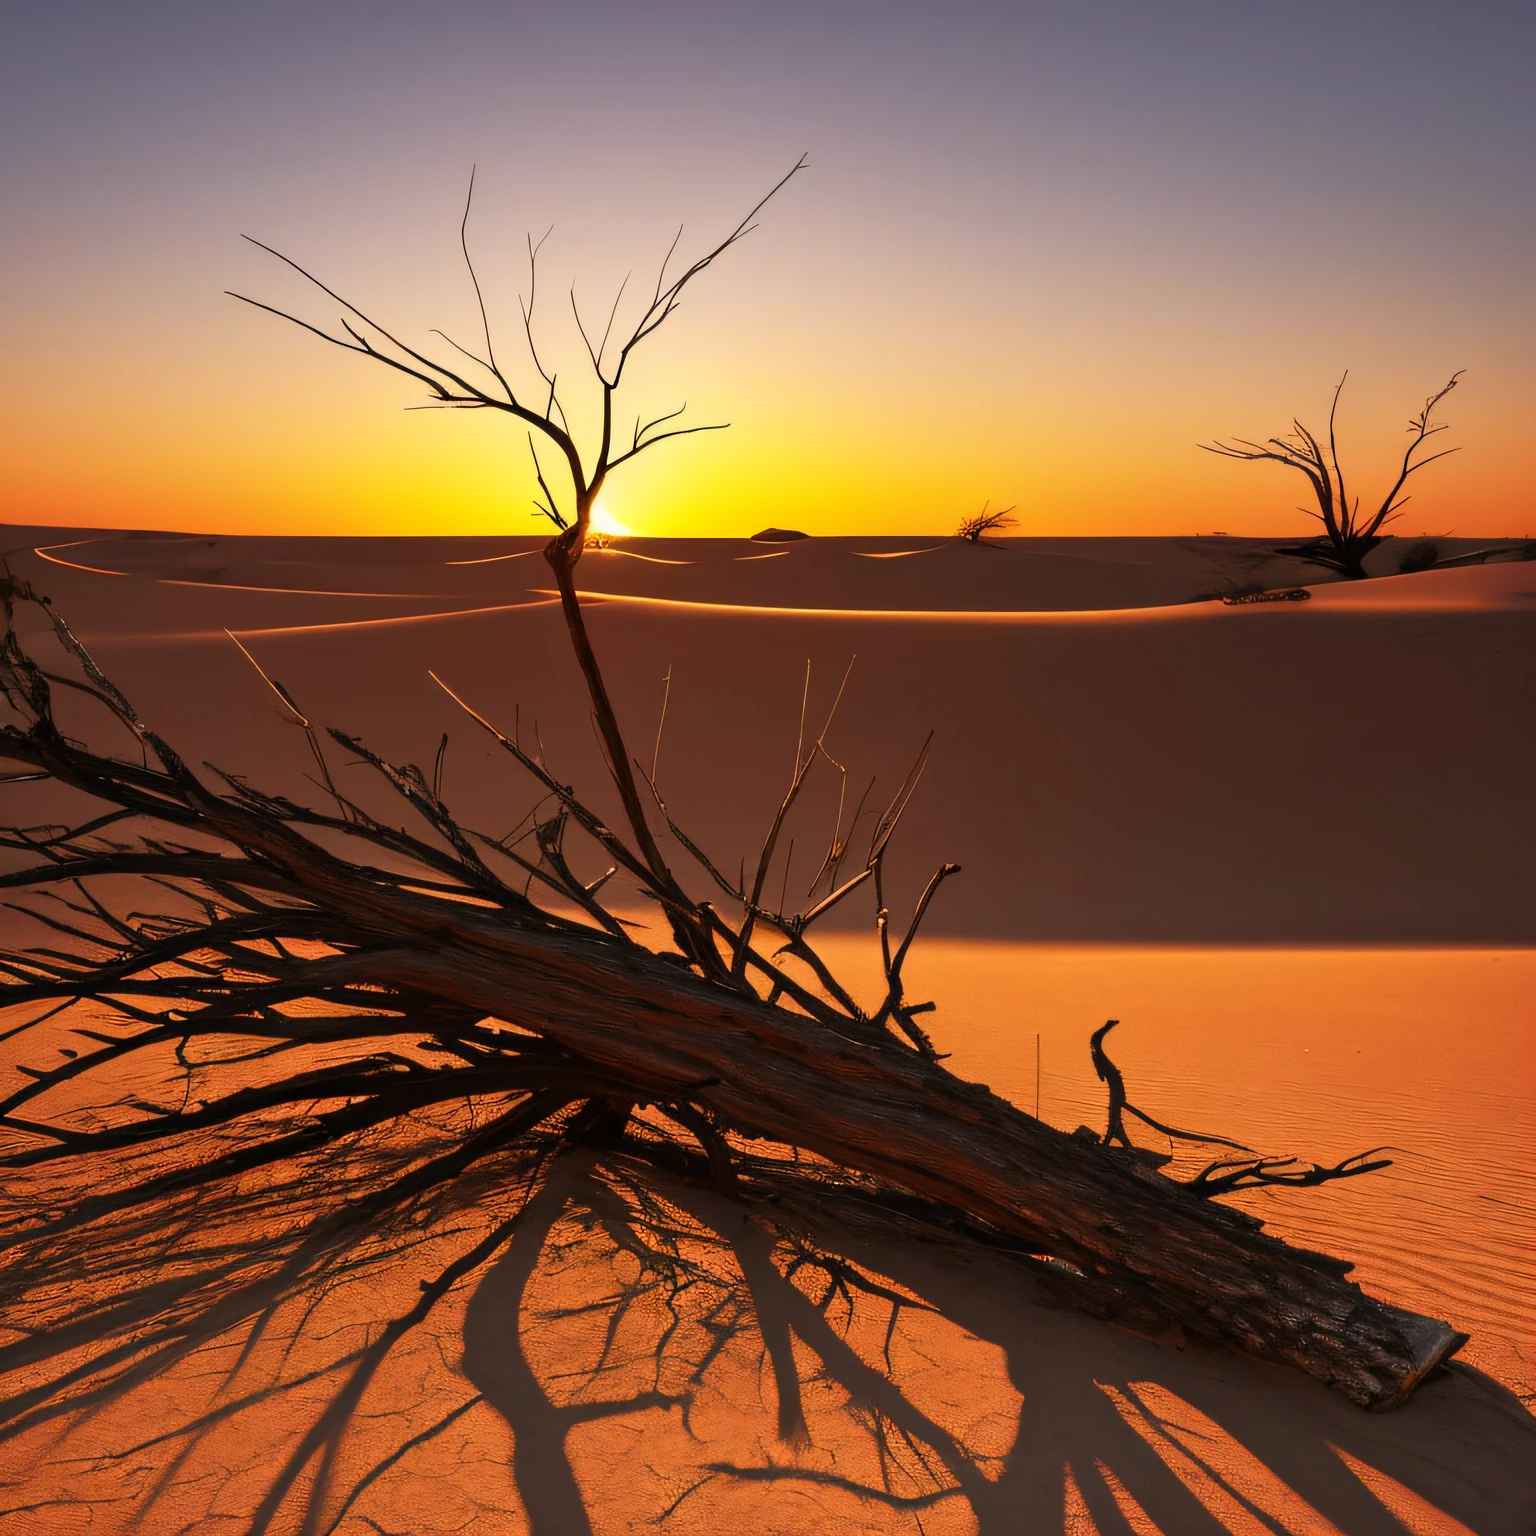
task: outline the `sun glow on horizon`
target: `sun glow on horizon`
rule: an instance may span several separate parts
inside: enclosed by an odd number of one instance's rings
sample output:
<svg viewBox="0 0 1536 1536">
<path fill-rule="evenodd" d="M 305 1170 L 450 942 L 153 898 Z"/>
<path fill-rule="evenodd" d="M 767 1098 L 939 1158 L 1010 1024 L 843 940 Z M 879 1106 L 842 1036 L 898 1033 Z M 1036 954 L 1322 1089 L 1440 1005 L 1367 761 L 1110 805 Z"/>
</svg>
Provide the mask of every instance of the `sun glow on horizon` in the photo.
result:
<svg viewBox="0 0 1536 1536">
<path fill-rule="evenodd" d="M 591 466 L 601 417 L 579 324 L 599 325 L 598 294 L 620 300 L 608 345 L 642 312 L 623 274 L 648 272 L 683 226 L 675 261 L 700 258 L 787 169 L 791 143 L 812 150 L 809 169 L 762 211 L 762 230 L 706 272 L 628 373 L 610 461 L 647 419 L 662 432 L 731 423 L 644 456 L 602 484 L 643 528 L 594 521 L 601 538 L 744 537 L 772 525 L 823 535 L 946 535 L 983 504 L 1021 504 L 1038 536 L 1310 536 L 1287 470 L 1233 464 L 1197 444 L 1324 423 L 1345 367 L 1341 454 L 1361 492 L 1393 484 L 1404 417 L 1457 368 L 1467 369 L 1440 442 L 1467 450 L 1416 477 L 1409 529 L 1520 539 L 1530 531 L 1533 290 L 1525 277 L 1536 222 L 1527 143 L 1536 99 L 1519 64 L 1536 36 L 1536 6 L 1494 6 L 1472 27 L 1450 6 L 1388 62 L 1373 7 L 1348 7 L 1321 60 L 1303 29 L 1278 37 L 1264 7 L 1231 7 L 1230 25 L 1208 28 L 1197 7 L 1064 7 L 892 7 L 874 42 L 858 8 L 830 7 L 809 60 L 767 7 L 723 7 L 708 32 L 628 6 L 474 8 L 380 7 L 366 72 L 350 67 L 354 36 L 341 7 L 197 7 L 97 5 L 85 30 L 66 6 L 20 6 L 0 63 L 0 117 L 29 152 L 0 163 L 8 237 L 0 521 L 17 525 L 289 536 L 538 534 L 537 474 L 514 414 L 425 410 L 421 381 L 349 356 L 225 291 L 334 331 L 333 301 L 300 276 L 311 270 L 453 367 L 454 343 L 488 328 L 525 368 L 523 235 L 555 230 L 540 259 L 538 337 Z M 397 110 L 425 67 L 461 84 L 463 111 L 422 117 Z M 1368 186 L 1372 212 L 1322 243 L 1312 231 L 1319 196 L 1345 207 Z M 503 89 L 506 61 L 533 46 L 542 64 L 516 92 Z M 301 50 L 269 11 L 316 17 Z M 465 260 L 465 241 L 487 283 L 482 314 Z M 591 91 L 591 110 L 564 124 L 572 90 Z M 1400 145 L 1422 135 L 1436 148 L 1409 166 Z M 111 411 L 77 408 L 85 376 Z M 670 167 L 661 181 L 629 174 L 635 159 Z M 270 238 L 299 271 L 238 236 Z M 481 168 L 466 228 L 470 162 Z"/>
<path fill-rule="evenodd" d="M 616 537 L 631 536 L 634 530 L 619 522 L 606 508 L 599 504 L 594 506 L 590 521 L 590 527 L 593 532 Z"/>
</svg>

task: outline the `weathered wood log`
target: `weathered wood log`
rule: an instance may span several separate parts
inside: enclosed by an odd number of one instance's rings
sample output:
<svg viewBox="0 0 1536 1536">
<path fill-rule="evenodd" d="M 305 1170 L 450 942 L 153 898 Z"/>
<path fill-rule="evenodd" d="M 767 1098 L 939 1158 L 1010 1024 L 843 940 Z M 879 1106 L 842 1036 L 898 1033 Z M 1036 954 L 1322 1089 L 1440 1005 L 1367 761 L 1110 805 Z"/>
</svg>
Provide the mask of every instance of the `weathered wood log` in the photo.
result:
<svg viewBox="0 0 1536 1536">
<path fill-rule="evenodd" d="M 55 629 L 90 693 L 136 735 L 159 767 L 122 762 L 72 743 L 53 721 L 47 675 L 7 629 L 0 678 L 19 723 L 0 732 L 0 755 L 139 818 L 195 836 L 195 845 L 157 836 L 106 846 L 91 829 L 10 835 L 33 862 L 0 878 L 11 889 L 145 873 L 206 893 L 205 920 L 136 929 L 93 901 L 89 943 L 118 946 L 108 961 L 12 951 L 0 1003 L 114 998 L 139 1033 L 35 1078 L 0 1107 L 0 1127 L 34 1140 L 11 1161 L 79 1155 L 138 1136 L 161 1138 L 280 1102 L 323 1101 L 339 1127 L 379 1121 L 416 1104 L 467 1094 L 525 1095 L 504 1122 L 517 1131 L 574 1103 L 608 1108 L 653 1104 L 693 1132 L 719 1166 L 722 1132 L 769 1139 L 959 1211 L 1032 1252 L 1056 1292 L 1092 1312 L 1153 1334 L 1168 1328 L 1300 1368 L 1368 1408 L 1394 1407 L 1466 1340 L 1447 1324 L 1372 1300 L 1347 1278 L 1349 1264 L 1272 1239 L 1256 1221 L 1161 1173 L 1133 1149 L 1066 1135 L 944 1068 L 920 1035 L 903 1039 L 886 1026 L 900 1002 L 898 950 L 887 1006 L 872 1018 L 787 981 L 757 955 L 758 984 L 740 963 L 753 919 L 803 941 L 803 923 L 749 906 L 739 932 L 701 901 L 671 915 L 694 949 L 711 932 L 716 964 L 654 953 L 611 928 L 554 915 L 496 877 L 418 771 L 375 763 L 435 828 L 437 841 L 417 841 L 338 797 L 338 817 L 270 798 L 233 779 L 229 793 L 212 791 L 133 712 L 61 623 Z M 17 1113 L 57 1083 L 109 1067 L 146 1041 L 213 1032 L 335 1039 L 339 1032 L 373 1052 L 380 1005 L 394 1010 L 393 1031 L 427 1030 L 455 1059 L 448 1069 L 397 1060 L 381 1073 L 370 1054 L 345 1071 L 296 1077 L 259 1101 L 232 1093 L 221 1107 L 166 1113 L 92 1138 Z M 674 876 L 658 877 L 564 787 L 555 786 L 580 823 L 663 901 L 682 901 Z M 356 1022 L 273 1014 L 271 1003 L 304 996 L 358 1007 Z M 576 899 L 564 856 L 531 868 Z M 338 836 L 391 856 L 387 862 L 354 861 L 334 850 Z M 122 1000 L 138 990 L 157 1004 L 184 999 L 174 1019 Z M 318 941 L 324 951 L 301 956 L 277 942 L 286 936 Z M 495 1147 L 495 1121 L 464 1157 Z M 12 582 L 6 604 L 33 595 Z"/>
<path fill-rule="evenodd" d="M 371 957 L 368 976 L 413 991 L 451 997 L 539 1032 L 623 1079 L 644 1100 L 698 1102 L 735 1130 L 803 1147 L 829 1160 L 952 1205 L 1103 1282 L 1082 1288 L 1095 1309 L 1140 1324 L 1176 1322 L 1189 1334 L 1302 1368 L 1365 1406 L 1393 1407 L 1466 1340 L 1447 1325 L 1376 1302 L 1345 1278 L 1349 1265 L 1287 1246 L 1238 1213 L 1191 1196 L 1181 1185 L 1110 1149 L 1086 1146 L 896 1043 L 835 1034 L 784 1009 L 756 1005 L 633 951 L 593 948 L 565 937 L 508 941 L 471 920 L 448 941 Z"/>
</svg>

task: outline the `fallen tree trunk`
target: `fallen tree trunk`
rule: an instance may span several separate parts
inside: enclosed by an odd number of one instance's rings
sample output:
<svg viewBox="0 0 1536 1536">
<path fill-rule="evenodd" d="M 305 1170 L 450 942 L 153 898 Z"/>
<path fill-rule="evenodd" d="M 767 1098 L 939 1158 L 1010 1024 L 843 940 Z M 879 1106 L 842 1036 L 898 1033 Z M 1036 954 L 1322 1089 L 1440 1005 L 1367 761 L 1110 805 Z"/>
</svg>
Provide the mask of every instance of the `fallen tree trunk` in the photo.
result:
<svg viewBox="0 0 1536 1536">
<path fill-rule="evenodd" d="M 117 1011 L 124 1034 L 92 1034 L 100 1049 L 29 1077 L 0 1107 L 13 1165 L 89 1155 L 258 1118 L 275 1105 L 308 1105 L 315 1137 L 339 1137 L 422 1105 L 478 1094 L 499 1108 L 442 1177 L 552 1116 L 568 1114 L 571 1133 L 619 1135 L 637 1107 L 653 1107 L 701 1144 L 718 1179 L 731 1179 L 730 1135 L 766 1138 L 962 1213 L 1034 1254 L 1036 1271 L 1059 1296 L 1151 1334 L 1170 1329 L 1300 1368 L 1369 1408 L 1394 1407 L 1465 1341 L 1449 1325 L 1374 1301 L 1347 1278 L 1350 1264 L 1269 1238 L 1255 1219 L 1207 1198 L 1247 1183 L 1318 1182 L 1382 1165 L 1358 1161 L 1286 1180 L 1265 1159 L 1225 1159 L 1188 1185 L 1165 1175 L 1123 1133 L 1124 1088 L 1114 1073 L 1108 1136 L 1066 1135 L 944 1069 L 903 998 L 900 972 L 917 920 L 894 951 L 879 907 L 888 996 L 872 1016 L 857 1008 L 804 940 L 808 922 L 867 878 L 879 892 L 882 859 L 911 777 L 880 824 L 864 869 L 808 914 L 773 913 L 759 899 L 774 840 L 816 752 L 802 759 L 751 890 L 727 887 L 744 911 L 735 929 L 708 902 L 688 900 L 653 844 L 636 851 L 514 742 L 498 738 L 560 806 L 529 833 L 537 858 L 459 827 L 422 771 L 386 764 L 348 737 L 335 738 L 374 766 L 428 824 L 424 839 L 395 830 L 335 790 L 314 730 L 276 683 L 308 735 L 337 813 L 276 800 L 229 776 L 225 792 L 211 790 L 147 727 L 57 618 L 53 631 L 80 675 L 44 672 L 8 623 L 0 679 L 18 721 L 0 735 L 5 757 L 117 808 L 71 829 L 12 831 L 8 844 L 32 857 L 0 885 L 78 890 L 69 918 L 38 916 L 74 937 L 75 950 L 11 950 L 2 1001 L 60 1006 L 85 998 Z M 68 1082 L 114 1070 L 136 1052 L 234 1037 L 281 1043 L 285 1050 L 355 1041 L 348 1060 L 165 1107 L 94 1130 L 28 1109 Z M 681 954 L 660 956 L 636 942 L 572 869 L 561 840 L 571 819 L 668 914 Z M 75 745 L 54 723 L 49 680 L 83 690 L 131 732 L 147 754 L 142 767 Z M 127 875 L 156 880 L 198 904 L 197 911 L 125 919 L 89 893 L 92 882 Z M 751 945 L 754 928 L 777 932 L 820 981 L 802 986 Z M 493 872 L 488 857 L 504 858 L 577 916 L 538 904 Z M 6 605 L 37 600 L 24 583 L 7 583 Z M 375 856 L 356 861 L 335 850 L 349 841 Z M 119 843 L 106 830 L 158 824 Z M 289 1011 L 303 999 L 325 1004 L 322 1016 Z"/>
<path fill-rule="evenodd" d="M 1089 1309 L 1148 1329 L 1178 1323 L 1185 1333 L 1299 1367 L 1368 1407 L 1393 1407 L 1465 1340 L 1447 1325 L 1376 1302 L 1345 1278 L 1351 1265 L 1268 1238 L 1252 1218 L 1198 1198 L 1130 1155 L 1077 1141 L 896 1043 L 835 1034 L 785 1011 L 750 1004 L 658 963 L 617 951 L 595 955 L 563 939 L 508 947 L 463 933 L 442 949 L 403 948 L 370 967 L 371 978 L 430 995 L 448 996 L 538 1030 L 623 1080 L 640 1099 L 664 1103 L 685 1096 L 737 1131 L 780 1141 L 950 1205 L 1079 1269 L 1084 1279 L 1076 1289 Z"/>
</svg>

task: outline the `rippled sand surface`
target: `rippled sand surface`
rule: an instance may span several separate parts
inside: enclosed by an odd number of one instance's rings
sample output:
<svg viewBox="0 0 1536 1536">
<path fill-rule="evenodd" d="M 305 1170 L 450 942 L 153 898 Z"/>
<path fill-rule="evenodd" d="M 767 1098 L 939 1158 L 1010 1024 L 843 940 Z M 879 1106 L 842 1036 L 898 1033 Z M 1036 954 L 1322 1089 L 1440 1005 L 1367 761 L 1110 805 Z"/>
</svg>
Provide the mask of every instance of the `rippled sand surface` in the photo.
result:
<svg viewBox="0 0 1536 1536">
<path fill-rule="evenodd" d="M 789 1231 L 778 1216 L 577 1153 L 552 1166 L 494 1165 L 404 1226 L 352 1240 L 295 1290 L 273 1283 L 294 1227 L 345 1193 L 332 1174 L 158 1215 L 79 1257 L 0 1331 L 0 1532 L 219 1531 L 431 1536 L 485 1529 L 538 1536 L 635 1532 L 1002 1536 L 1020 1531 L 1143 1536 L 1526 1536 L 1536 1483 L 1530 1340 L 1536 1315 L 1531 1021 L 1532 951 L 1315 951 L 1050 947 L 938 940 L 913 952 L 909 994 L 940 1001 L 934 1034 L 955 1065 L 1065 1128 L 1102 1124 L 1103 1093 L 1089 1066 L 1087 1035 L 1106 1016 L 1124 1021 L 1110 1040 L 1135 1102 L 1161 1120 L 1328 1162 L 1388 1142 L 1395 1166 L 1340 1186 L 1246 1197 L 1276 1233 L 1352 1258 L 1369 1292 L 1447 1318 L 1472 1335 L 1464 1361 L 1393 1415 L 1366 1415 L 1309 1378 L 1224 1352 L 1155 1343 L 1043 1305 L 1024 1274 L 998 1258 L 823 1224 Z M 872 975 L 869 941 L 835 935 L 825 946 L 847 976 Z"/>
<path fill-rule="evenodd" d="M 1446 1319 L 1473 1336 L 1462 1355 L 1536 1402 L 1536 1024 L 1536 951 L 1223 949 L 1048 947 L 932 940 L 914 952 L 910 990 L 941 1002 L 932 1033 L 955 1070 L 1034 1110 L 1036 1035 L 1040 1043 L 1039 1101 L 1041 1116 L 1067 1130 L 1083 1122 L 1102 1131 L 1104 1092 L 1091 1067 L 1086 1039 L 1108 1017 L 1123 1021 L 1106 1043 L 1137 1104 L 1165 1123 L 1243 1140 L 1259 1151 L 1330 1163 L 1384 1145 L 1395 1162 L 1388 1170 L 1318 1189 L 1247 1195 L 1244 1203 L 1279 1235 L 1356 1261 L 1355 1279 L 1376 1295 Z M 841 935 L 829 946 L 850 974 L 871 962 L 867 945 Z M 1169 1151 L 1168 1140 L 1143 1127 L 1133 1132 L 1140 1143 Z"/>
</svg>

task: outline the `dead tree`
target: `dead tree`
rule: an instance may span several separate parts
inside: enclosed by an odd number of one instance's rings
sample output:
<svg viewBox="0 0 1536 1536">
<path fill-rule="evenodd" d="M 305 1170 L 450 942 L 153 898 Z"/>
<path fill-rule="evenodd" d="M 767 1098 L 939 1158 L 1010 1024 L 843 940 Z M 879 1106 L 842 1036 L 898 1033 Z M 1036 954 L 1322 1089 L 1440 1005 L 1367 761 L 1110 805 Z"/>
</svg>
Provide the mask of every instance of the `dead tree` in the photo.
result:
<svg viewBox="0 0 1536 1536">
<path fill-rule="evenodd" d="M 900 781 L 852 874 L 841 811 L 808 909 L 788 912 L 767 895 L 773 855 L 832 725 L 798 747 L 794 774 L 754 866 L 732 881 L 687 833 L 625 741 L 583 621 L 573 576 L 596 489 L 609 469 L 669 434 L 637 430 L 629 447 L 610 457 L 609 413 L 623 363 L 603 373 L 604 345 L 587 350 L 605 392 L 602 442 L 587 467 L 561 420 L 552 381 L 544 414 L 523 406 L 486 349 L 501 395 L 482 394 L 347 307 L 342 344 L 416 377 L 448 404 L 495 406 L 561 444 L 576 503 L 564 519 L 542 476 L 546 513 L 563 525 L 546 550 L 628 831 L 616 830 L 544 761 L 441 684 L 531 783 L 540 800 L 521 826 L 500 839 L 461 823 L 441 795 L 441 771 L 390 762 L 339 729 L 325 742 L 282 683 L 267 679 L 305 734 L 318 773 L 316 805 L 269 794 L 233 772 L 196 772 L 113 685 L 60 616 L 24 582 L 6 577 L 0 683 L 9 712 L 0 743 L 17 780 L 49 780 L 90 800 L 69 824 L 11 829 L 2 844 L 21 858 L 0 885 L 20 894 L 31 940 L 0 951 L 1 1004 L 37 1011 L 8 1035 L 45 1043 L 61 1014 L 80 1044 L 35 1067 L 0 1104 L 1 1166 L 102 1168 L 102 1188 L 64 1210 L 40 1209 L 27 1231 L 79 1224 L 159 1196 L 285 1164 L 447 1105 L 472 1105 L 472 1125 L 449 1148 L 350 1201 L 341 1219 L 365 1223 L 540 1134 L 666 1159 L 680 1146 L 719 1187 L 741 1188 L 747 1137 L 794 1150 L 778 1181 L 859 1190 L 866 1205 L 994 1239 L 1029 1257 L 1040 1281 L 1082 1309 L 1158 1334 L 1168 1328 L 1297 1366 L 1369 1407 L 1394 1406 L 1465 1341 L 1449 1325 L 1369 1299 L 1347 1277 L 1350 1264 L 1270 1238 L 1256 1219 L 1211 1198 L 1254 1183 L 1323 1182 L 1381 1165 L 1361 1159 L 1284 1180 L 1272 1159 L 1224 1159 L 1185 1184 L 1131 1147 L 1112 1081 L 1110 1135 L 1067 1136 L 947 1069 L 917 1019 L 933 1006 L 907 1000 L 902 973 L 920 922 L 953 864 L 937 870 L 897 939 L 884 897 L 883 866 L 923 760 Z M 874 893 L 885 995 L 864 1009 L 809 942 L 812 926 L 860 889 Z M 328 755 L 339 748 L 410 809 L 414 832 L 341 789 Z M 609 883 L 626 882 L 662 914 L 676 950 L 654 953 L 622 918 Z M 654 296 L 623 355 L 666 319 L 686 283 L 747 231 L 748 223 Z M 76 740 L 88 717 L 59 722 L 56 696 L 125 733 L 130 758 Z M 176 1091 L 123 1090 L 155 1062 L 176 1064 Z M 697 866 L 706 894 L 689 889 L 661 852 L 665 835 Z M 40 617 L 47 660 L 20 638 L 21 613 Z M 105 1171 L 154 1152 L 148 1170 L 112 1182 Z"/>
<path fill-rule="evenodd" d="M 498 359 L 480 280 L 470 255 L 467 232 L 474 191 L 473 174 L 460 231 L 460 244 L 481 320 L 483 357 L 443 337 L 482 377 L 475 383 L 457 358 L 452 367 L 408 345 L 287 256 L 251 239 L 340 306 L 339 335 L 239 293 L 231 296 L 293 323 L 332 344 L 359 354 L 427 387 L 431 406 L 450 409 L 490 409 L 524 425 L 541 498 L 534 503 L 559 531 L 544 550 L 556 581 L 573 648 L 590 694 L 604 750 L 640 860 L 655 883 L 680 950 L 709 976 L 721 969 L 705 924 L 690 914 L 690 904 L 670 873 L 647 820 L 637 780 L 588 636 L 573 580 L 597 498 L 610 472 L 664 442 L 700 432 L 722 430 L 726 424 L 679 425 L 685 406 L 635 423 L 627 443 L 616 435 L 616 402 L 631 356 L 674 314 L 688 286 L 756 227 L 754 217 L 808 163 L 804 155 L 725 238 L 669 280 L 668 273 L 682 230 L 663 261 L 650 297 L 621 341 L 612 334 L 626 286 L 622 284 L 595 346 L 571 289 L 569 302 L 600 404 L 596 448 L 585 458 L 576 440 L 558 388 L 559 370 L 546 364 L 535 336 L 539 243 L 528 241 L 529 285 L 527 301 L 520 301 L 525 356 L 540 384 L 536 392 L 520 389 Z M 552 489 L 536 444 L 541 440 L 554 453 L 569 483 L 564 502 Z"/>
<path fill-rule="evenodd" d="M 1462 374 L 1458 371 L 1440 391 L 1428 397 L 1422 409 L 1408 422 L 1409 441 L 1394 484 L 1375 510 L 1362 517 L 1358 497 L 1350 501 L 1337 451 L 1336 432 L 1337 405 L 1348 373 L 1336 385 L 1329 416 L 1326 453 L 1318 438 L 1297 419 L 1289 436 L 1272 438 L 1260 443 L 1244 440 L 1198 445 L 1206 451 L 1245 461 L 1278 463 L 1304 473 L 1311 486 L 1318 510 L 1300 509 L 1322 524 L 1322 532 L 1312 539 L 1276 551 L 1337 572 L 1346 579 L 1364 579 L 1363 559 L 1383 540 L 1382 528 L 1397 518 L 1408 497 L 1401 494 L 1409 477 L 1436 460 L 1460 450 L 1448 449 L 1416 458 L 1427 440 L 1445 430 L 1445 425 L 1430 421 L 1435 408 L 1457 385 Z"/>
</svg>

